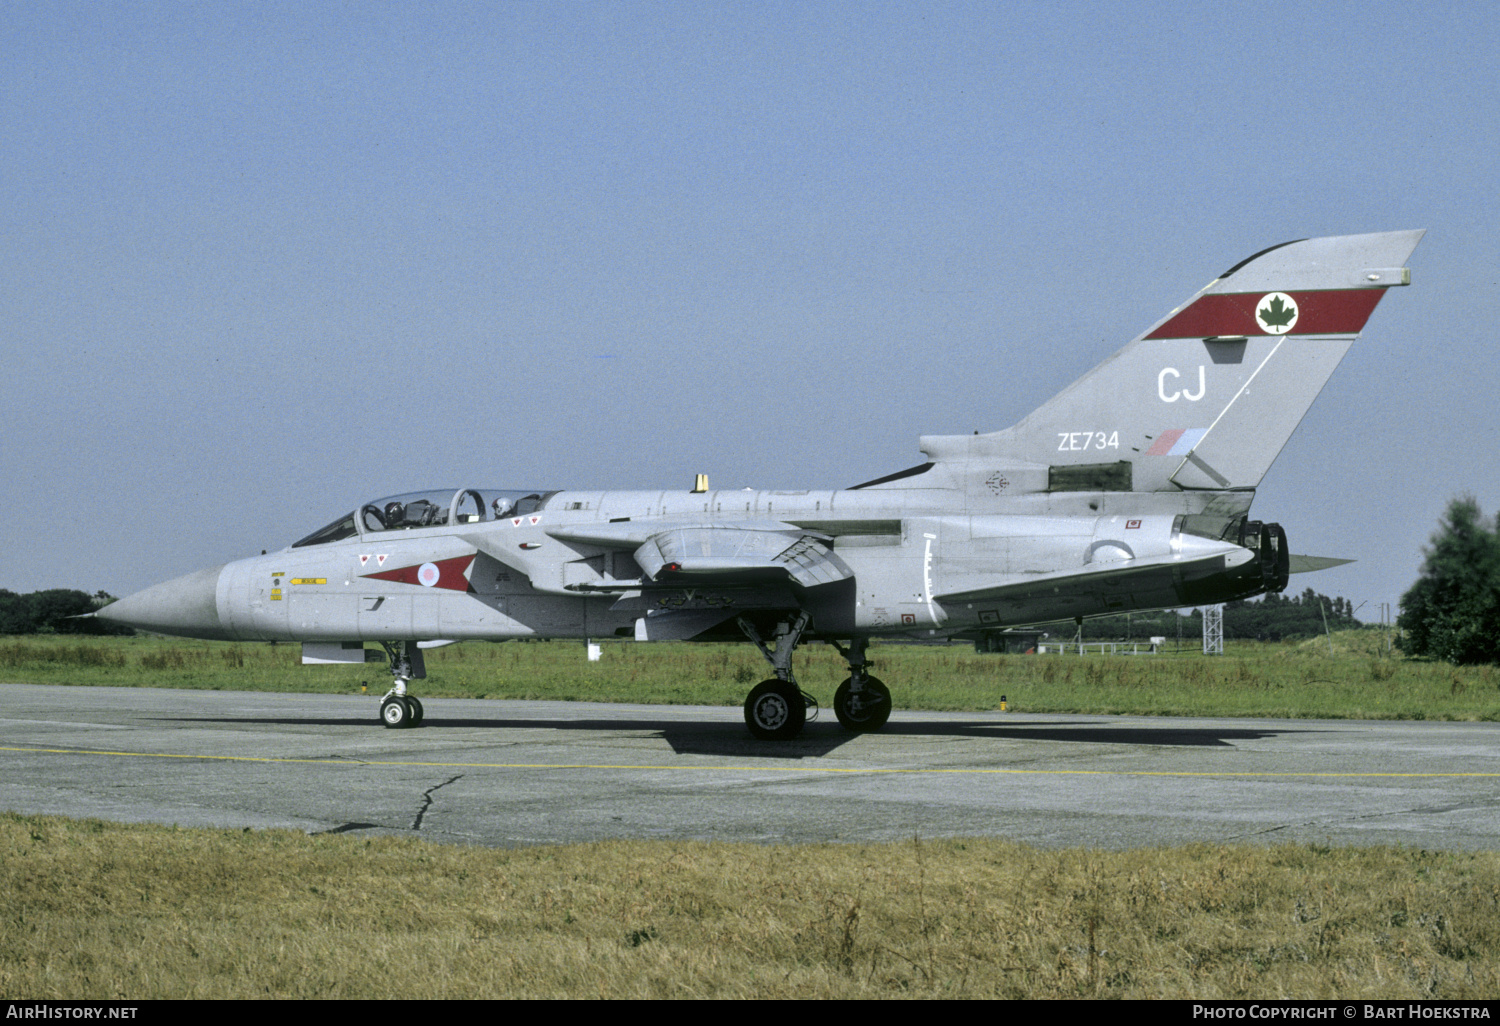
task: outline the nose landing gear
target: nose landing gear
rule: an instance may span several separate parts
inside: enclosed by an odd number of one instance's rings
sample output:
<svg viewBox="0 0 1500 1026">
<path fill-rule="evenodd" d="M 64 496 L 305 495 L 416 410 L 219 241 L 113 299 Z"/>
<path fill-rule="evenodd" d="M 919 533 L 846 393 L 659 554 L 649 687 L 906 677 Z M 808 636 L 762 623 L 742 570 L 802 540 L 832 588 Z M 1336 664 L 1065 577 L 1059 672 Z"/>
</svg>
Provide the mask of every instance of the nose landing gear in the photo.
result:
<svg viewBox="0 0 1500 1026">
<path fill-rule="evenodd" d="M 386 728 L 401 728 L 415 725 L 414 700 L 404 696 L 388 695 L 382 702 L 380 710 L 380 717 Z"/>
<path fill-rule="evenodd" d="M 425 678 L 425 662 L 415 641 L 381 642 L 390 660 L 390 669 L 394 679 L 393 687 L 383 697 L 380 709 L 380 719 L 385 727 L 395 729 L 420 726 L 424 718 L 424 710 L 420 700 L 407 694 L 407 680 Z"/>
</svg>

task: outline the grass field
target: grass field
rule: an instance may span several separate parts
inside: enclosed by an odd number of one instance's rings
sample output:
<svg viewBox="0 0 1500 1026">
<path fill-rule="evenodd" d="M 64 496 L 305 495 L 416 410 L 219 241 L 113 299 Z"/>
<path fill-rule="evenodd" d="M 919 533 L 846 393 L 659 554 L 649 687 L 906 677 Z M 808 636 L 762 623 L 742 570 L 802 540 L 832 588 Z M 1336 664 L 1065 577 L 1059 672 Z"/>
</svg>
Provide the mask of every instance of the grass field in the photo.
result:
<svg viewBox="0 0 1500 1026">
<path fill-rule="evenodd" d="M 1199 652 L 1130 656 L 977 654 L 966 646 L 871 645 L 874 672 L 890 686 L 896 708 L 965 711 L 998 709 L 1003 698 L 1012 711 L 1321 718 L 1491 720 L 1500 718 L 1500 675 L 1494 667 L 1460 667 L 1384 654 L 1378 631 L 1349 631 L 1326 638 L 1284 643 L 1229 642 L 1223 656 L 1205 657 Z M 771 673 L 750 644 L 605 644 L 601 661 L 589 663 L 581 643 L 469 643 L 427 651 L 428 679 L 413 684 L 417 695 L 685 704 L 740 705 L 752 685 Z M 183 641 L 154 638 L 72 638 L 56 635 L 0 640 L 0 681 L 331 693 L 384 692 L 390 684 L 383 662 L 356 666 L 301 666 L 300 646 Z M 829 645 L 800 647 L 793 664 L 800 684 L 826 705 L 848 671 Z"/>
<path fill-rule="evenodd" d="M 404 839 L 135 826 L 0 814 L 0 995 L 13 999 L 677 997 L 1260 998 L 1475 999 L 1500 995 L 1500 855 L 1388 849 L 1198 846 L 1129 852 L 1041 851 L 997 840 L 782 847 L 676 842 L 630 842 L 505 850 L 440 846 Z"/>
</svg>

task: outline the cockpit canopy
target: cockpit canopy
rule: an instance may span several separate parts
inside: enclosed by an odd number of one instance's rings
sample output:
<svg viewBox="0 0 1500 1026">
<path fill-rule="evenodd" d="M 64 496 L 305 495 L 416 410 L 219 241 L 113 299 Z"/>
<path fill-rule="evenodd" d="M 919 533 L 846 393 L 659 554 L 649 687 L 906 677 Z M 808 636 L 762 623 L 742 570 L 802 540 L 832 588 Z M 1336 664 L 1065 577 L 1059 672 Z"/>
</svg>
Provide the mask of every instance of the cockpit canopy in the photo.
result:
<svg viewBox="0 0 1500 1026">
<path fill-rule="evenodd" d="M 555 491 L 486 488 L 482 489 L 440 489 L 400 494 L 369 502 L 294 543 L 293 548 L 330 543 L 353 537 L 455 524 L 479 523 L 526 515 L 542 508 Z"/>
</svg>

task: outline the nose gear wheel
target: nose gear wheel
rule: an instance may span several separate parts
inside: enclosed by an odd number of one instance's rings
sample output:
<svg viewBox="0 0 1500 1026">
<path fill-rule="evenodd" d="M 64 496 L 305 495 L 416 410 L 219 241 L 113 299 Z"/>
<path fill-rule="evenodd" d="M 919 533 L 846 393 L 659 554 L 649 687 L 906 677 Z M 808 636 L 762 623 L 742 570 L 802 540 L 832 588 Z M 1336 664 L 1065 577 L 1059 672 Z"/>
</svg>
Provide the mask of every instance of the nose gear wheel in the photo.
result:
<svg viewBox="0 0 1500 1026">
<path fill-rule="evenodd" d="M 413 726 L 413 711 L 408 699 L 403 696 L 389 696 L 382 703 L 380 711 L 381 720 L 387 728 L 396 729 Z"/>
</svg>

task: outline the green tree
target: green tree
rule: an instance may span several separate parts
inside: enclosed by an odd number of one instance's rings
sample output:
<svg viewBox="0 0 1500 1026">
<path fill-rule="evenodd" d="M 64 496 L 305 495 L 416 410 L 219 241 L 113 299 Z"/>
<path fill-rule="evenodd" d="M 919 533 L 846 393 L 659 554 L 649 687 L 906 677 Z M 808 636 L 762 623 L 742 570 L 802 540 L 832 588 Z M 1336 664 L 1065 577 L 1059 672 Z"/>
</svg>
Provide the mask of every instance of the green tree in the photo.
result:
<svg viewBox="0 0 1500 1026">
<path fill-rule="evenodd" d="M 102 633 L 101 627 L 108 626 L 97 621 L 72 619 L 92 612 L 98 607 L 95 599 L 85 592 L 74 589 L 49 589 L 30 593 L 25 598 L 30 608 L 33 627 L 36 632 L 71 634 L 95 634 Z"/>
<path fill-rule="evenodd" d="M 74 618 L 114 601 L 113 597 L 102 591 L 91 596 L 84 592 L 72 589 L 50 589 L 21 595 L 0 588 L 0 634 L 62 633 L 66 634 L 127 635 L 135 632 L 130 628 L 100 620 Z"/>
<path fill-rule="evenodd" d="M 5 589 L 0 589 L 0 635 L 13 634 L 28 634 L 34 632 L 35 626 L 31 608 L 26 597 Z"/>
<path fill-rule="evenodd" d="M 1243 600 L 1226 603 L 1224 613 L 1224 633 L 1226 638 L 1278 641 L 1290 638 L 1316 636 L 1324 633 L 1325 621 L 1329 631 L 1356 629 L 1362 625 L 1353 616 L 1352 603 L 1340 596 L 1330 598 L 1307 586 L 1300 596 L 1270 593 L 1254 601 Z"/>
<path fill-rule="evenodd" d="M 1404 632 L 1399 644 L 1405 652 L 1460 664 L 1500 662 L 1500 538 L 1492 522 L 1483 516 L 1472 495 L 1453 500 L 1425 552 L 1419 580 L 1402 596 L 1397 625 Z"/>
</svg>

